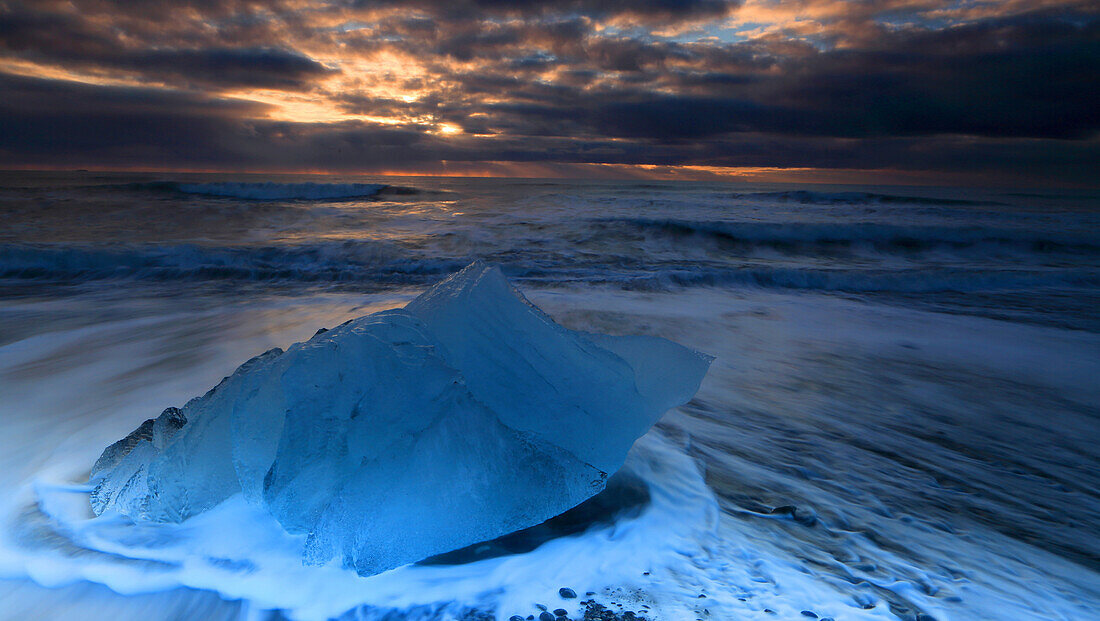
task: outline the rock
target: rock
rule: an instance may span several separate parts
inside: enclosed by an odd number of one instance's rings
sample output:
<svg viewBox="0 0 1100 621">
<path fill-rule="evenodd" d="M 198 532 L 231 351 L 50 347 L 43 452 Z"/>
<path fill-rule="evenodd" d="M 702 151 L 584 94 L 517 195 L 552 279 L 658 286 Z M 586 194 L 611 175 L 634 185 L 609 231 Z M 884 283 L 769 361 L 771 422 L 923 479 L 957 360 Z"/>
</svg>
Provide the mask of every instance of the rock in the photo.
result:
<svg viewBox="0 0 1100 621">
<path fill-rule="evenodd" d="M 576 593 L 573 589 L 564 587 L 559 590 L 559 594 L 561 598 L 568 599 L 573 599 L 577 597 Z"/>
</svg>

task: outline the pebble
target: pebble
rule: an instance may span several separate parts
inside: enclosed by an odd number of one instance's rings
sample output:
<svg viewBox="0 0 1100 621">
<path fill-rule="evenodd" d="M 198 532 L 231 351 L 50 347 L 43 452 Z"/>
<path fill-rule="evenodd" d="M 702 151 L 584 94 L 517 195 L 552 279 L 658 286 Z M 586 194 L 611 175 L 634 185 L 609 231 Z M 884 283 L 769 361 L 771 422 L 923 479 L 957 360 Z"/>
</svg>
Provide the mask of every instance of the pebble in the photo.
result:
<svg viewBox="0 0 1100 621">
<path fill-rule="evenodd" d="M 577 597 L 576 592 L 570 588 L 564 587 L 559 589 L 559 594 L 561 598 L 568 599 L 573 599 Z"/>
<path fill-rule="evenodd" d="M 553 614 L 560 617 L 563 617 L 568 615 L 568 611 L 564 609 L 558 608 L 560 609 L 554 609 Z"/>
<path fill-rule="evenodd" d="M 518 615 L 512 615 L 509 619 L 509 621 L 524 621 L 524 618 Z"/>
<path fill-rule="evenodd" d="M 811 611 L 806 610 L 802 610 L 801 613 L 803 616 L 815 619 L 819 618 L 817 614 Z"/>
<path fill-rule="evenodd" d="M 538 617 L 539 621 L 556 621 L 555 616 L 549 612 L 544 611 Z"/>
</svg>

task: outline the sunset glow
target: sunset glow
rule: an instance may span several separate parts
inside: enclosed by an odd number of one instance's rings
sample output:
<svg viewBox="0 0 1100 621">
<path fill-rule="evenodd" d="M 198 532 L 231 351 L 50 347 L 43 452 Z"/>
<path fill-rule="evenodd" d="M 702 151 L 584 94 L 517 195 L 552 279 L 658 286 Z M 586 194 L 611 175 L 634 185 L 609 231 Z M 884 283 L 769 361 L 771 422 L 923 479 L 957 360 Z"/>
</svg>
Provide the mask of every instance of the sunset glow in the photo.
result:
<svg viewBox="0 0 1100 621">
<path fill-rule="evenodd" d="M 1074 0 L 1004 1 L 901 0 L 867 3 L 836 0 L 647 2 L 453 3 L 309 1 L 147 4 L 136 7 L 89 0 L 0 4 L 0 78 L 5 94 L 0 123 L 14 128 L 0 137 L 0 164 L 9 167 L 87 167 L 348 172 L 377 173 L 397 169 L 435 175 L 448 170 L 632 170 L 631 174 L 740 176 L 738 169 L 775 180 L 815 170 L 832 179 L 852 170 L 881 170 L 894 176 L 981 182 L 1046 177 L 1071 185 L 1094 181 L 1100 117 L 1095 113 L 1097 58 L 1084 52 L 1100 41 L 1096 4 Z M 140 145 L 141 156 L 109 136 Z"/>
</svg>

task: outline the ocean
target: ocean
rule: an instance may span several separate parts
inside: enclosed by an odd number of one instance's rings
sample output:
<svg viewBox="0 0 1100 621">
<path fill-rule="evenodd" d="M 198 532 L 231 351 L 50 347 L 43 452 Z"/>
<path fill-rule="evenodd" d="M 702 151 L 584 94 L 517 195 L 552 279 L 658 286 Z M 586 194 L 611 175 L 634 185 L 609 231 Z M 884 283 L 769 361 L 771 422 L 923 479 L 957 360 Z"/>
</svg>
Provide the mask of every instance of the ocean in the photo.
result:
<svg viewBox="0 0 1100 621">
<path fill-rule="evenodd" d="M 0 618 L 463 619 L 539 615 L 538 604 L 582 618 L 584 600 L 647 619 L 1089 619 L 1100 609 L 1100 197 L 1095 191 L 680 182 L 240 175 L 4 172 L 0 182 Z M 175 538 L 137 549 L 91 535 L 84 480 L 100 451 L 150 416 L 204 392 L 246 359 L 369 312 L 396 307 L 477 258 L 497 265 L 526 296 L 566 327 L 607 333 L 661 335 L 717 357 L 695 400 L 668 413 L 637 445 L 600 506 L 517 541 L 499 542 L 365 579 L 339 567 L 305 568 L 274 533 L 256 532 L 243 522 L 188 521 Z M 560 587 L 593 594 L 562 601 Z"/>
</svg>

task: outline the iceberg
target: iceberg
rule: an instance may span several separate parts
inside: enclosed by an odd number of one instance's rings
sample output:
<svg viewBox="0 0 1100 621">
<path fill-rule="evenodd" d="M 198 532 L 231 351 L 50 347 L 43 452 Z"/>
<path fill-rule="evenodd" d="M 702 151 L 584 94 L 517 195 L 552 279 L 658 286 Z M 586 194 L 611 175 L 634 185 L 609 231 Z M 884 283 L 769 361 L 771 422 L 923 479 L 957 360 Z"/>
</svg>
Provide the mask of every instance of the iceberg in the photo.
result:
<svg viewBox="0 0 1100 621">
<path fill-rule="evenodd" d="M 371 575 L 539 524 L 593 497 L 622 465 L 630 448 L 667 410 L 693 398 L 712 358 L 658 337 L 597 335 L 570 330 L 557 324 L 510 285 L 499 269 L 477 261 L 419 296 L 403 308 L 374 313 L 324 331 L 283 351 L 276 348 L 248 361 L 204 395 L 148 421 L 105 450 L 92 469 L 92 509 L 98 515 L 113 511 L 143 522 L 182 522 L 239 494 L 274 517 L 288 533 L 305 536 L 303 562 L 316 565 L 339 562 L 363 575 Z"/>
</svg>

